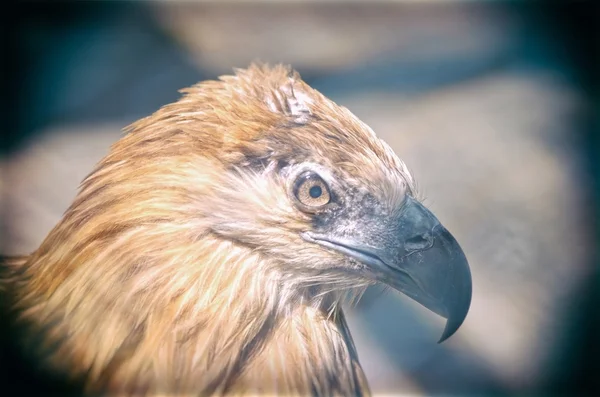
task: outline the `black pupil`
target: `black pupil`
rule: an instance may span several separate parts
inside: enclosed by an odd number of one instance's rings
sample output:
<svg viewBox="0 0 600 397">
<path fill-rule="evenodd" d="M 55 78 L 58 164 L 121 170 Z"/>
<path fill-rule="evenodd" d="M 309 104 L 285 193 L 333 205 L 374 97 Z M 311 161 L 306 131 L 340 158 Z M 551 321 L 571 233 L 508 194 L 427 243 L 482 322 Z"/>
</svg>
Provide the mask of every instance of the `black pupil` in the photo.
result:
<svg viewBox="0 0 600 397">
<path fill-rule="evenodd" d="M 310 196 L 313 198 L 317 198 L 321 196 L 322 194 L 322 190 L 320 186 L 312 186 L 309 191 Z"/>
</svg>

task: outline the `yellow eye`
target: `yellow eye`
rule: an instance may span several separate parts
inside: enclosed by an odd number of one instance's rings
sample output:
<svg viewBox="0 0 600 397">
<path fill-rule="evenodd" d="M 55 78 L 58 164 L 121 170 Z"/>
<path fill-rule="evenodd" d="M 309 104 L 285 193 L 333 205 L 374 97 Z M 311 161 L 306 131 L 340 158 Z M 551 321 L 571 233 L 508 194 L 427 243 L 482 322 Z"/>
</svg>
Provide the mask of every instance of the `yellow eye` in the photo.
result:
<svg viewBox="0 0 600 397">
<path fill-rule="evenodd" d="M 331 198 L 329 188 L 323 179 L 313 172 L 306 172 L 299 176 L 295 183 L 294 193 L 298 201 L 302 204 L 308 207 L 320 207 L 329 203 Z"/>
</svg>

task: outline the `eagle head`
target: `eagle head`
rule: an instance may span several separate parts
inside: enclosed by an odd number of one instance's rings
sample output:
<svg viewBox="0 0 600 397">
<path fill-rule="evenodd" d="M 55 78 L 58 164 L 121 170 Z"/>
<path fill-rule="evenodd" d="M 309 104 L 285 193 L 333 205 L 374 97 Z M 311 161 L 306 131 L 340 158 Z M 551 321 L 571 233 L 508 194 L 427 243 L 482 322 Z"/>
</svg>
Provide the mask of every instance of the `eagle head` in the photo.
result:
<svg viewBox="0 0 600 397">
<path fill-rule="evenodd" d="M 201 215 L 211 232 L 224 239 L 246 246 L 259 253 L 279 272 L 291 294 L 307 287 L 320 287 L 322 292 L 350 289 L 375 283 L 383 283 L 403 293 L 448 320 L 440 342 L 452 335 L 462 323 L 469 309 L 471 297 L 471 278 L 468 263 L 458 243 L 431 212 L 417 200 L 414 181 L 406 166 L 374 132 L 344 107 L 339 106 L 303 82 L 297 73 L 281 65 L 273 69 L 256 65 L 224 79 L 225 84 L 214 84 L 214 91 L 202 84 L 186 92 L 196 100 L 221 99 L 234 111 L 216 113 L 235 127 L 212 132 L 222 138 L 214 141 L 213 154 L 223 168 L 212 181 L 207 196 L 196 198 L 203 201 L 206 212 Z M 200 126 L 207 115 L 202 109 L 190 109 L 190 113 L 181 115 L 183 125 L 194 126 L 194 116 Z M 223 126 L 220 118 L 210 124 Z"/>
<path fill-rule="evenodd" d="M 21 317 L 41 333 L 55 363 L 69 361 L 67 366 L 100 384 L 104 381 L 137 389 L 141 385 L 174 384 L 188 378 L 190 388 L 202 378 L 203 391 L 213 391 L 260 347 L 259 337 L 274 327 L 282 313 L 293 313 L 297 306 L 321 307 L 325 303 L 338 302 L 343 293 L 377 283 L 388 285 L 447 319 L 441 341 L 452 335 L 464 321 L 471 302 L 471 275 L 465 255 L 452 235 L 417 198 L 414 181 L 403 161 L 358 118 L 304 83 L 296 72 L 285 66 L 254 65 L 217 81 L 205 81 L 185 90 L 182 99 L 131 125 L 81 185 L 79 193 L 59 223 L 19 271 L 14 296 Z M 220 356 L 224 365 L 214 364 Z"/>
</svg>

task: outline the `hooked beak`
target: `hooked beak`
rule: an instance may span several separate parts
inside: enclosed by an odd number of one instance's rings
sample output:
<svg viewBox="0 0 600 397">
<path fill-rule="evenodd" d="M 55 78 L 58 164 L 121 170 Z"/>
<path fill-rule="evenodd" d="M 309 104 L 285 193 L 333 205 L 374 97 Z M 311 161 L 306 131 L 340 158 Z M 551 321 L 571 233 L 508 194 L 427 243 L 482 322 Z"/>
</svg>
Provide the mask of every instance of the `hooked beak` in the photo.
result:
<svg viewBox="0 0 600 397">
<path fill-rule="evenodd" d="M 415 199 L 407 197 L 392 230 L 379 234 L 377 246 L 352 239 L 336 237 L 328 234 L 304 233 L 303 237 L 307 240 L 339 252 L 360 262 L 365 265 L 365 276 L 388 285 L 401 292 L 430 310 L 447 319 L 447 322 L 439 343 L 443 342 L 456 332 L 463 322 L 469 310 L 472 292 L 471 274 L 467 260 L 460 246 L 448 230 L 444 228 L 433 214 Z"/>
</svg>

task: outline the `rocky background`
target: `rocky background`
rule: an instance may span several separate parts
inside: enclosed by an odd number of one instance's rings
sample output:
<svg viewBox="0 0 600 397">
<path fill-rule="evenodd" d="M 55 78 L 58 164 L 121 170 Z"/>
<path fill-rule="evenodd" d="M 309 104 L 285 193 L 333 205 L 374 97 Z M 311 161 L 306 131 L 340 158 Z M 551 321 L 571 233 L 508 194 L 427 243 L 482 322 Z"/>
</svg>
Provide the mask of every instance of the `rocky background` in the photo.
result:
<svg viewBox="0 0 600 397">
<path fill-rule="evenodd" d="M 572 22 L 589 21 L 584 5 L 550 9 L 512 3 L 316 2 L 306 1 L 204 2 L 167 2 L 149 3 L 27 4 L 20 8 L 9 35 L 12 53 L 8 122 L 0 162 L 0 253 L 24 253 L 36 248 L 73 199 L 79 183 L 120 136 L 122 127 L 180 97 L 176 90 L 258 60 L 291 63 L 308 83 L 356 114 L 393 147 L 414 173 L 427 204 L 461 243 L 471 263 L 474 285 L 473 307 L 462 329 L 444 345 L 435 344 L 443 326 L 442 319 L 393 292 L 369 291 L 356 308 L 350 308 L 349 319 L 362 363 L 375 395 L 590 395 L 595 373 L 582 357 L 594 357 L 585 337 L 593 331 L 584 326 L 597 309 L 587 312 L 596 253 L 593 161 L 591 113 L 593 109 L 582 56 L 586 41 L 570 34 Z"/>
</svg>

